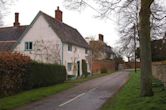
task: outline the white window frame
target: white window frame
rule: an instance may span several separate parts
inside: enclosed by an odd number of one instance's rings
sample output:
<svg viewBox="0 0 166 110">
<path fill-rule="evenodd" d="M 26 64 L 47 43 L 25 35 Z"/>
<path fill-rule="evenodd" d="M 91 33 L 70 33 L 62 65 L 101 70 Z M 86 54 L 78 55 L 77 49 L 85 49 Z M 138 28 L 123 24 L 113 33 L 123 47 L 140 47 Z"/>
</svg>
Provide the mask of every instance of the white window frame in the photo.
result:
<svg viewBox="0 0 166 110">
<path fill-rule="evenodd" d="M 68 51 L 72 52 L 72 45 L 70 44 L 68 44 Z"/>
<path fill-rule="evenodd" d="M 70 71 L 68 72 L 72 71 L 72 63 L 67 63 L 67 71 Z"/>
<path fill-rule="evenodd" d="M 88 49 L 85 49 L 85 54 L 88 54 Z"/>
<path fill-rule="evenodd" d="M 32 41 L 28 41 L 26 42 L 25 43 L 25 51 L 32 51 L 33 47 L 33 42 Z"/>
</svg>

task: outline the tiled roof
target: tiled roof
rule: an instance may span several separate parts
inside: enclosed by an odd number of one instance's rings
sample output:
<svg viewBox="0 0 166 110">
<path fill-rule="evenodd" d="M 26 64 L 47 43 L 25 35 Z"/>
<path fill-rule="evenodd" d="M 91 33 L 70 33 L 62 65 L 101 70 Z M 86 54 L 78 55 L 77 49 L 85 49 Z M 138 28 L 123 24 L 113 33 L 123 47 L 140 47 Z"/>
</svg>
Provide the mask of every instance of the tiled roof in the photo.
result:
<svg viewBox="0 0 166 110">
<path fill-rule="evenodd" d="M 74 28 L 62 22 L 56 21 L 55 18 L 52 17 L 40 11 L 38 15 L 42 14 L 48 23 L 59 37 L 63 43 L 67 43 L 75 45 L 80 47 L 89 48 L 89 46 L 88 44 L 82 36 L 77 30 L 77 29 Z M 0 28 L 0 51 L 7 51 L 11 50 L 14 45 L 15 47 L 16 42 L 21 39 L 20 38 L 21 36 L 23 37 L 24 35 L 22 36 L 23 32 L 25 34 L 24 32 L 25 30 L 28 31 L 28 27 L 30 26 L 20 26 L 18 27 L 8 27 Z M 14 40 L 15 42 L 13 42 Z"/>
<path fill-rule="evenodd" d="M 60 22 L 56 20 L 54 20 L 56 19 L 42 12 L 39 13 L 42 13 L 49 24 L 53 29 L 58 36 L 59 36 L 62 41 L 62 42 L 72 44 L 80 47 L 89 48 L 89 45 L 88 44 L 82 36 L 78 31 L 78 30 L 62 22 Z"/>
<path fill-rule="evenodd" d="M 8 27 L 0 28 L 0 51 L 8 51 L 12 50 L 12 48 L 16 43 L 16 41 L 20 38 L 22 34 L 25 30 L 27 26 L 20 26 L 18 27 Z"/>
<path fill-rule="evenodd" d="M 0 28 L 0 41 L 13 41 L 13 40 L 17 41 L 25 30 L 27 26 L 20 26 L 18 27 L 8 27 Z"/>
<path fill-rule="evenodd" d="M 97 40 L 95 41 L 95 40 L 94 41 L 90 41 L 90 45 L 92 49 L 94 45 L 96 47 L 99 46 L 99 44 L 101 44 L 102 43 L 102 45 L 100 45 L 100 46 L 102 46 L 102 47 L 98 47 L 98 48 L 101 48 L 99 50 L 102 49 L 102 51 L 108 53 L 108 54 L 114 54 L 113 50 L 113 51 L 111 46 L 107 45 L 107 44 L 99 40 Z M 96 46 L 95 45 L 96 45 Z"/>
<path fill-rule="evenodd" d="M 105 45 L 105 52 L 109 54 L 114 54 L 114 53 L 111 47 L 106 44 Z"/>
<path fill-rule="evenodd" d="M 16 42 L 12 41 L 10 42 L 2 41 L 4 42 L 0 42 L 0 52 L 5 51 L 11 51 L 13 46 L 13 44 L 14 46 Z"/>
</svg>

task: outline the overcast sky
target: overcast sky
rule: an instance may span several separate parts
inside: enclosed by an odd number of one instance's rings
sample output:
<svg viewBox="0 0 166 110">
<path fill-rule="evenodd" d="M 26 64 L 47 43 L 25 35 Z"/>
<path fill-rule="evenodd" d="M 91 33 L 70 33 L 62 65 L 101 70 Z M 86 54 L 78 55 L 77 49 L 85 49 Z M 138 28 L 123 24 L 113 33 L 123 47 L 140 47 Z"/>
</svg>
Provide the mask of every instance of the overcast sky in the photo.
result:
<svg viewBox="0 0 166 110">
<path fill-rule="evenodd" d="M 10 7 L 10 13 L 4 18 L 4 22 L 5 26 L 9 26 L 13 25 L 14 19 L 14 14 L 15 12 L 19 12 L 20 14 L 20 21 L 21 25 L 29 25 L 32 21 L 36 15 L 40 10 L 54 17 L 55 15 L 55 8 L 56 10 L 57 6 L 60 6 L 60 8 L 63 12 L 63 22 L 73 27 L 78 29 L 78 30 L 82 35 L 84 37 L 92 36 L 96 38 L 94 39 L 98 39 L 98 34 L 100 33 L 104 35 L 104 39 L 106 43 L 113 47 L 115 47 L 116 42 L 118 39 L 119 38 L 117 30 L 117 25 L 115 21 L 116 20 L 116 16 L 115 16 L 111 18 L 112 20 L 96 18 L 94 16 L 98 14 L 98 13 L 90 8 L 86 8 L 80 12 L 79 11 L 67 10 L 64 6 L 63 0 L 18 0 L 14 5 Z M 94 5 L 92 4 L 91 4 L 92 6 Z"/>
</svg>

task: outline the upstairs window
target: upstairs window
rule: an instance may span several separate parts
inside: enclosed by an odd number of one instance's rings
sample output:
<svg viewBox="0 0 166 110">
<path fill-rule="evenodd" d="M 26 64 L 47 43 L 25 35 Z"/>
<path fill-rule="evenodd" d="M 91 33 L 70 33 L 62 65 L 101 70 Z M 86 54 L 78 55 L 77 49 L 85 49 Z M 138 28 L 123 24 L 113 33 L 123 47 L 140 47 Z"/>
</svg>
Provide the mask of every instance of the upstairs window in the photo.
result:
<svg viewBox="0 0 166 110">
<path fill-rule="evenodd" d="M 28 51 L 32 50 L 33 46 L 33 43 L 31 42 L 25 42 L 25 50 Z"/>
<path fill-rule="evenodd" d="M 86 48 L 85 50 L 85 54 L 88 54 L 88 50 Z"/>
<path fill-rule="evenodd" d="M 72 51 L 72 45 L 68 44 L 68 51 Z"/>
</svg>

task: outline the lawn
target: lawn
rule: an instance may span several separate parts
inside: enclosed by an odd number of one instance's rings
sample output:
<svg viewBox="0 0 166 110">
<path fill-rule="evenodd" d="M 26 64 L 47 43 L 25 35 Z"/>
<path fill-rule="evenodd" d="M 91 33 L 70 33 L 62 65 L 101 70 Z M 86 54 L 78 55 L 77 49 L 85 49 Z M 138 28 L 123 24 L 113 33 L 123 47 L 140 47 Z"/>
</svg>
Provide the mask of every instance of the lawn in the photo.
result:
<svg viewBox="0 0 166 110">
<path fill-rule="evenodd" d="M 140 97 L 140 72 L 136 73 L 132 73 L 131 75 L 131 78 L 129 82 L 127 84 L 114 98 L 110 99 L 105 103 L 101 109 L 102 110 L 166 110 L 166 90 L 164 90 L 164 88 L 161 82 L 157 80 L 153 80 L 153 86 L 154 94 L 156 94 L 152 97 Z"/>
<path fill-rule="evenodd" d="M 41 99 L 48 96 L 53 95 L 57 93 L 61 92 L 81 83 L 95 78 L 101 77 L 106 75 L 108 74 L 97 74 L 90 77 L 86 78 L 81 78 L 76 80 L 70 81 L 66 81 L 65 83 L 56 85 L 55 86 L 45 87 L 40 88 L 28 91 L 23 92 L 16 95 L 3 98 L 0 99 L 0 110 L 10 110 L 24 105 Z"/>
</svg>

